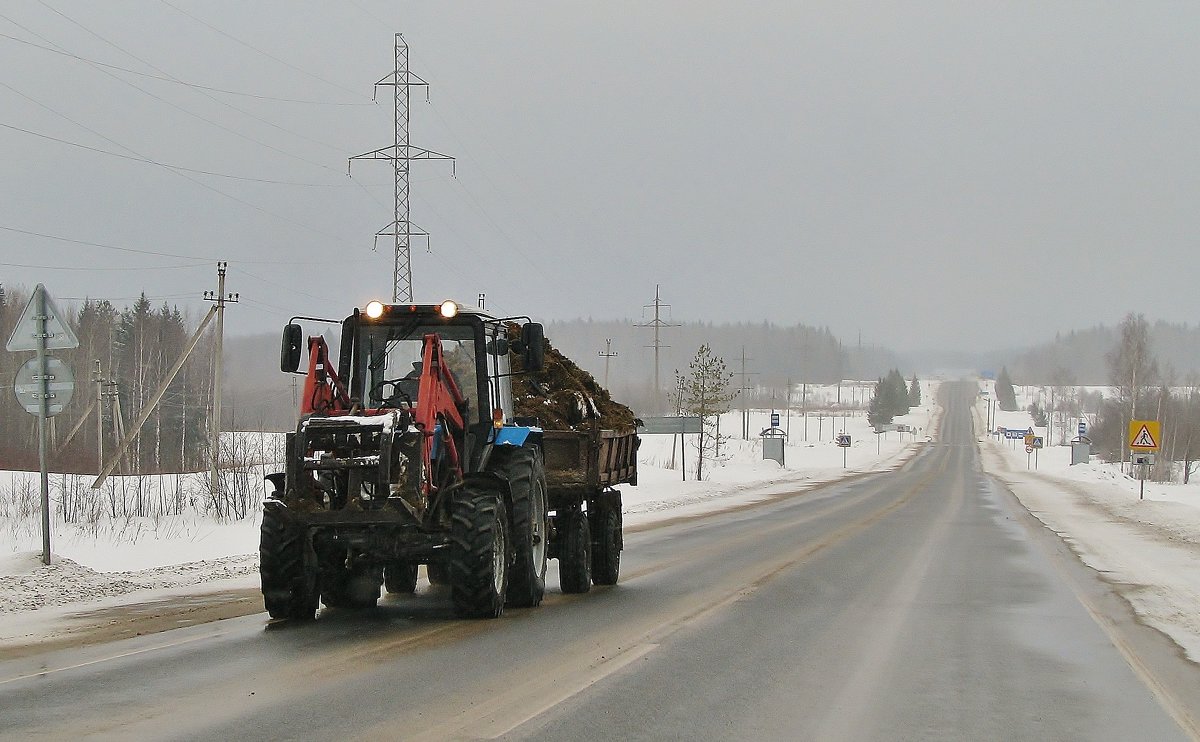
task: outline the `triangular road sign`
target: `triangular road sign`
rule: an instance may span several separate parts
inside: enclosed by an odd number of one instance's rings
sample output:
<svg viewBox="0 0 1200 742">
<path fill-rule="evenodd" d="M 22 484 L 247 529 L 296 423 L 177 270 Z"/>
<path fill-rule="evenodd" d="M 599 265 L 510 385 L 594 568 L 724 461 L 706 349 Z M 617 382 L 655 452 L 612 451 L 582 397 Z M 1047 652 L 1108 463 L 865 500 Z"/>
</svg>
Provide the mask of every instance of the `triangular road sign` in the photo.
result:
<svg viewBox="0 0 1200 742">
<path fill-rule="evenodd" d="M 1142 425 L 1138 432 L 1131 442 L 1131 447 L 1136 448 L 1158 448 L 1158 444 L 1147 425 Z"/>
<path fill-rule="evenodd" d="M 62 316 L 43 284 L 38 284 L 17 323 L 5 347 L 9 351 L 37 351 L 39 335 L 42 331 L 38 313 L 38 306 L 44 301 L 46 344 L 47 350 L 71 349 L 78 347 L 79 343 L 77 338 Z"/>
</svg>

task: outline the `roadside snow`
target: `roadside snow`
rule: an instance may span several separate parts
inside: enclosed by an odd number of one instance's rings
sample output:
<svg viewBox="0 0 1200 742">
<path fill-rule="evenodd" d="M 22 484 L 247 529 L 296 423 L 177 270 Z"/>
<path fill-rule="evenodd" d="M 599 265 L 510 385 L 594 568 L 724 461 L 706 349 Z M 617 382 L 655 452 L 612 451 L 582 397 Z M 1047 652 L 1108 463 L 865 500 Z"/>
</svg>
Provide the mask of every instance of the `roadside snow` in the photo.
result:
<svg viewBox="0 0 1200 742">
<path fill-rule="evenodd" d="M 1038 452 L 1035 471 L 1032 457 L 1026 454 L 1022 445 L 986 437 L 981 445 L 984 468 L 1006 484 L 1034 516 L 1063 537 L 1086 564 L 1101 572 L 1130 603 L 1139 617 L 1174 640 L 1192 661 L 1200 661 L 1200 547 L 1200 484 L 1179 485 L 1145 482 L 1145 500 L 1139 500 L 1139 482 L 1121 472 L 1119 465 L 1096 462 L 1070 466 L 1070 447 L 1050 447 Z M 1028 426 L 1032 421 L 1027 412 L 998 413 L 997 425 L 1016 428 Z M 983 430 L 983 403 L 977 406 L 977 430 Z"/>
</svg>

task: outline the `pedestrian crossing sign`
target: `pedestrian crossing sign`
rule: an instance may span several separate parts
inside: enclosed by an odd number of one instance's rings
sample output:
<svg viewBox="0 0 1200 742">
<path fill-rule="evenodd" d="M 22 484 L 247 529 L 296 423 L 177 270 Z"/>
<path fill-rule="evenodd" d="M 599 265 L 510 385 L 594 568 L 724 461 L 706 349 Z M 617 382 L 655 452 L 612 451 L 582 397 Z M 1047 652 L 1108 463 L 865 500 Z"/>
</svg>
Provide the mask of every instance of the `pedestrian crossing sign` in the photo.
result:
<svg viewBox="0 0 1200 742">
<path fill-rule="evenodd" d="M 1157 451 L 1160 447 L 1160 443 L 1162 439 L 1160 422 L 1156 420 L 1131 420 L 1129 428 L 1129 448 L 1134 451 Z"/>
</svg>

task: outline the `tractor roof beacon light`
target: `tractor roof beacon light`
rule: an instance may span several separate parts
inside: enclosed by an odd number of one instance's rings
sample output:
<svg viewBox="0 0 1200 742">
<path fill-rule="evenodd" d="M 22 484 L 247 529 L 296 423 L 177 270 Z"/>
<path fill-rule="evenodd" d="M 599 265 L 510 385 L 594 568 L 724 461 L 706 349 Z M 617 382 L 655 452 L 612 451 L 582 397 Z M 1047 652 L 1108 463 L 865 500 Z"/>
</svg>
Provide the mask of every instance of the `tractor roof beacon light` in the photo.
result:
<svg viewBox="0 0 1200 742">
<path fill-rule="evenodd" d="M 439 309 L 441 316 L 447 319 L 455 317 L 458 313 L 458 306 L 453 300 L 447 300 L 442 302 Z"/>
<path fill-rule="evenodd" d="M 378 301 L 371 301 L 366 305 L 365 312 L 368 317 L 372 319 L 377 319 L 381 317 L 385 308 L 382 303 Z"/>
</svg>

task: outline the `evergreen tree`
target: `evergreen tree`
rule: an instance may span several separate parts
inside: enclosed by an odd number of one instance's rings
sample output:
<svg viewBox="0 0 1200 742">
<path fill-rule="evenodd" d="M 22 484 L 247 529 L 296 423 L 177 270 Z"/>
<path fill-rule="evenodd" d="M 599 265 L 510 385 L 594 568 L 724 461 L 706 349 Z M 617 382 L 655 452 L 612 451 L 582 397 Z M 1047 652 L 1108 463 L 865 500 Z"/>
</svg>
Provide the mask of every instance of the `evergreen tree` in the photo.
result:
<svg viewBox="0 0 1200 742">
<path fill-rule="evenodd" d="M 908 414 L 910 408 L 908 396 L 908 387 L 898 369 L 892 369 L 887 376 L 886 381 L 889 387 L 886 399 L 887 399 L 893 417 Z"/>
<path fill-rule="evenodd" d="M 717 447 L 715 430 L 716 417 L 730 409 L 730 403 L 736 394 L 728 387 L 734 375 L 726 366 L 724 359 L 713 354 L 709 344 L 702 344 L 689 365 L 689 374 L 685 377 L 677 372 L 677 388 L 681 388 L 680 407 L 684 412 L 701 418 L 701 429 L 698 446 L 699 450 L 696 475 L 698 481 L 702 479 L 706 450 Z"/>
<path fill-rule="evenodd" d="M 891 403 L 888 397 L 893 387 L 881 376 L 876 383 L 874 394 L 868 406 L 868 421 L 872 426 L 877 427 L 891 423 L 894 417 Z"/>
<path fill-rule="evenodd" d="M 922 403 L 921 388 L 915 373 L 914 374 L 909 387 L 908 394 L 909 403 L 910 407 L 919 407 Z"/>
<path fill-rule="evenodd" d="M 997 402 L 1001 410 L 1010 412 L 1019 410 L 1015 398 L 1015 391 L 1006 367 L 1002 367 L 1000 372 L 996 379 L 995 385 Z"/>
</svg>

